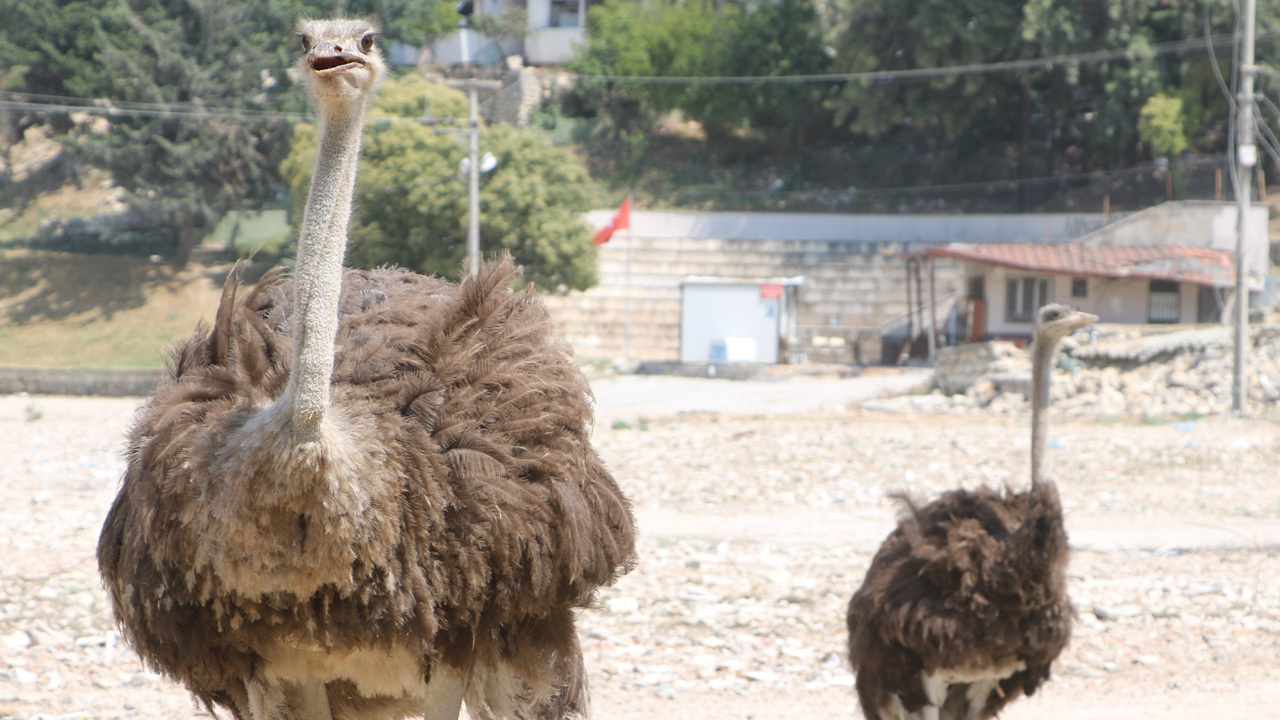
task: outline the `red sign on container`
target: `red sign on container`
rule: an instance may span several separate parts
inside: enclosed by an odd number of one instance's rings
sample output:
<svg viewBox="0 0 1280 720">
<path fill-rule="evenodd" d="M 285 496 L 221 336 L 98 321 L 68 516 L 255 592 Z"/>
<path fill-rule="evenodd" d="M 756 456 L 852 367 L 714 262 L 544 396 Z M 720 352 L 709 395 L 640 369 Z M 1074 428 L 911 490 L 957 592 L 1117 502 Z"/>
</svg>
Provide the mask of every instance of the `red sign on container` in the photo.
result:
<svg viewBox="0 0 1280 720">
<path fill-rule="evenodd" d="M 781 284 L 762 284 L 760 287 L 760 295 L 761 299 L 779 299 L 782 297 L 783 287 Z"/>
</svg>

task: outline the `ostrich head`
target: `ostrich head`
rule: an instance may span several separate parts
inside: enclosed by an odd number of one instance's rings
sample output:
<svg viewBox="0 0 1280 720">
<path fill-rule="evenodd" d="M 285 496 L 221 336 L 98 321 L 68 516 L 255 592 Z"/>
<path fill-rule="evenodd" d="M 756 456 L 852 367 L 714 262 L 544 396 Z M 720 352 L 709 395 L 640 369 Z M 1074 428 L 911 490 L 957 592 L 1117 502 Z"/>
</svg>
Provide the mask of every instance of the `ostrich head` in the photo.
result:
<svg viewBox="0 0 1280 720">
<path fill-rule="evenodd" d="M 305 53 L 299 63 L 298 70 L 306 88 L 322 114 L 340 113 L 358 103 L 361 110 L 373 96 L 373 92 L 385 70 L 385 63 L 375 43 L 380 30 L 372 21 L 360 19 L 335 19 L 323 20 L 301 19 L 296 28 Z"/>
<path fill-rule="evenodd" d="M 1056 346 L 1062 339 L 1079 328 L 1099 320 L 1097 315 L 1083 312 L 1062 304 L 1052 303 L 1044 306 L 1040 309 L 1035 333 L 1037 344 L 1045 340 L 1048 347 Z"/>
</svg>

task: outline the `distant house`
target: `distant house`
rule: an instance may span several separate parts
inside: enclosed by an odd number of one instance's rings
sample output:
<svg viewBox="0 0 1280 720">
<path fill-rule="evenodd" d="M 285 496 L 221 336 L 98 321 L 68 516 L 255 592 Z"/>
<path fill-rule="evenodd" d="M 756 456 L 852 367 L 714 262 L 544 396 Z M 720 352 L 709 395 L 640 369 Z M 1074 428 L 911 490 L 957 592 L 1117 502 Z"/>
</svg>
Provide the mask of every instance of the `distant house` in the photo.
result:
<svg viewBox="0 0 1280 720">
<path fill-rule="evenodd" d="M 524 8 L 528 19 L 527 29 L 522 37 L 495 40 L 465 29 L 440 38 L 432 44 L 429 62 L 443 64 L 459 64 L 473 62 L 489 64 L 493 61 L 495 52 L 499 55 L 522 55 L 527 65 L 557 65 L 565 63 L 572 57 L 575 46 L 585 43 L 585 19 L 588 0 L 477 0 L 475 7 L 476 15 L 497 15 L 513 9 Z"/>
<path fill-rule="evenodd" d="M 1234 203 L 1211 201 L 1165 202 L 1063 242 L 1055 242 L 1047 232 L 1043 243 L 949 243 L 910 254 L 908 265 L 938 258 L 959 262 L 964 275 L 958 340 L 972 342 L 993 339 L 1030 339 L 1035 313 L 1046 302 L 1063 302 L 1099 315 L 1102 322 L 1132 324 L 1165 323 L 1229 323 L 1235 295 L 1235 260 L 1237 208 Z M 1251 208 L 1251 231 L 1245 246 L 1249 266 L 1248 283 L 1250 308 L 1260 307 L 1268 269 L 1268 207 L 1258 202 Z"/>
<path fill-rule="evenodd" d="M 1233 255 L 1215 248 L 1162 245 L 1112 247 L 1070 243 L 1055 245 L 1037 245 L 1017 243 L 976 245 L 955 243 L 924 249 L 920 255 L 960 260 L 964 273 L 964 296 L 969 320 L 965 336 L 969 341 L 1030 338 L 1037 309 L 1048 302 L 1062 302 L 1099 315 L 1103 323 L 1223 323 L 1234 293 L 1235 276 Z"/>
</svg>

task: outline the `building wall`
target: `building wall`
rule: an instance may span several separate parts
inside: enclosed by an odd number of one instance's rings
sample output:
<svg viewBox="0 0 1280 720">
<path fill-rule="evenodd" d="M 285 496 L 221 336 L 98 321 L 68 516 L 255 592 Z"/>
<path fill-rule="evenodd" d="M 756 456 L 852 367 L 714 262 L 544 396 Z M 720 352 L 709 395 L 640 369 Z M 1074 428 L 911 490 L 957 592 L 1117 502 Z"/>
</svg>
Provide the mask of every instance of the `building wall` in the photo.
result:
<svg viewBox="0 0 1280 720">
<path fill-rule="evenodd" d="M 1234 253 L 1237 245 L 1236 230 L 1238 215 L 1236 203 L 1208 201 L 1181 201 L 1166 203 L 1132 214 L 1081 239 L 1082 244 L 1097 246 L 1125 246 L 1174 245 L 1194 247 L 1206 247 Z M 1255 203 L 1251 208 L 1248 248 L 1250 275 L 1258 279 L 1265 274 L 1268 266 L 1269 206 L 1263 203 Z"/>
<path fill-rule="evenodd" d="M 567 62 L 573 57 L 576 47 L 585 43 L 585 28 L 578 26 L 569 27 L 545 27 L 530 30 L 524 39 L 524 60 L 531 65 L 559 65 Z"/>
<path fill-rule="evenodd" d="M 587 291 L 545 297 L 551 314 L 580 357 L 621 358 L 627 294 L 631 294 L 631 357 L 640 360 L 676 361 L 680 354 L 680 284 L 690 275 L 729 278 L 775 278 L 804 276 L 804 285 L 795 289 L 796 332 L 787 338 L 789 351 L 805 353 L 810 361 L 851 362 L 859 334 L 907 313 L 904 252 L 915 248 L 900 243 L 633 237 L 620 233 L 599 249 L 600 284 Z M 940 258 L 936 264 L 936 291 L 940 300 L 959 289 L 961 276 L 958 262 Z M 627 273 L 627 243 L 632 243 L 631 272 Z M 928 276 L 921 274 L 927 293 Z"/>
<path fill-rule="evenodd" d="M 1150 280 L 1088 277 L 1087 296 L 1082 298 L 1072 297 L 1072 279 L 1077 276 L 1036 274 L 1025 271 L 976 263 L 963 263 L 966 277 L 984 275 L 988 314 L 986 332 L 991 337 L 1029 337 L 1033 331 L 1033 322 L 1013 322 L 1006 320 L 1006 282 L 1009 277 L 1047 277 L 1051 279 L 1049 300 L 1070 305 L 1099 316 L 1102 323 L 1147 324 L 1149 317 Z M 1179 323 L 1193 323 L 1197 321 L 1198 285 L 1180 282 L 1179 289 L 1180 312 Z"/>
<path fill-rule="evenodd" d="M 866 338 L 879 338 L 881 325 L 906 315 L 907 307 L 904 253 L 947 242 L 1010 242 L 1022 239 L 1061 242 L 1082 236 L 1102 225 L 1101 214 L 999 215 L 936 215 L 932 216 L 776 213 L 739 213 L 633 210 L 630 227 L 599 248 L 600 283 L 589 291 L 546 296 L 552 315 L 579 356 L 594 358 L 622 357 L 626 300 L 630 292 L 632 312 L 631 355 L 635 360 L 678 360 L 680 335 L 680 284 L 689 275 L 747 278 L 805 277 L 804 285 L 796 289 L 797 331 L 787 339 L 790 352 L 804 352 L 810 361 L 851 362 L 857 342 L 862 341 L 862 357 L 879 357 Z M 936 261 L 935 288 L 940 303 L 963 286 L 959 262 L 941 258 Z M 586 223 L 596 228 L 609 224 L 615 209 L 587 212 Z M 628 243 L 632 248 L 630 280 L 628 284 L 626 254 Z M 928 290 L 928 273 L 922 273 L 926 295 Z"/>
</svg>

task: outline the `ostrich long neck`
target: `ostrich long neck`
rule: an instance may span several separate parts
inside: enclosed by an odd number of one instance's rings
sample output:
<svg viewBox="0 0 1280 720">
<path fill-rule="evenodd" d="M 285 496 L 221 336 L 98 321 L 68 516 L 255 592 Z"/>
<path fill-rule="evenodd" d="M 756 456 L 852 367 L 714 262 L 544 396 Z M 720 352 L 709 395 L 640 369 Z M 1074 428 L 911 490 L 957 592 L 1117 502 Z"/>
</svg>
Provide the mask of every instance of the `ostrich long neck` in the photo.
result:
<svg viewBox="0 0 1280 720">
<path fill-rule="evenodd" d="M 1054 339 L 1047 337 L 1045 333 L 1037 332 L 1033 344 L 1032 386 L 1031 390 L 1032 412 L 1032 437 L 1031 482 L 1033 490 L 1046 480 L 1048 420 L 1048 408 L 1050 400 L 1050 379 L 1052 368 L 1052 362 L 1057 343 Z"/>
<path fill-rule="evenodd" d="M 347 231 L 350 216 L 364 113 L 364 104 L 355 104 L 347 113 L 322 108 L 321 133 L 317 159 L 300 233 L 295 279 L 294 351 L 288 391 L 291 398 L 295 433 L 299 443 L 317 440 L 328 406 L 338 320 L 338 308 Z"/>
</svg>

